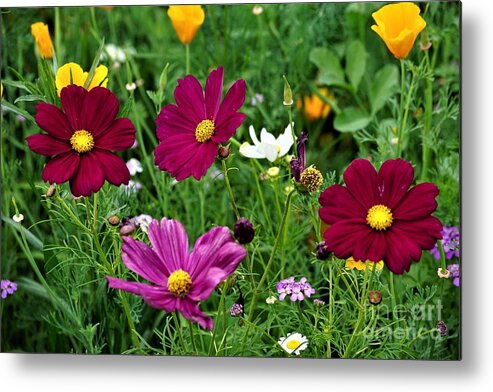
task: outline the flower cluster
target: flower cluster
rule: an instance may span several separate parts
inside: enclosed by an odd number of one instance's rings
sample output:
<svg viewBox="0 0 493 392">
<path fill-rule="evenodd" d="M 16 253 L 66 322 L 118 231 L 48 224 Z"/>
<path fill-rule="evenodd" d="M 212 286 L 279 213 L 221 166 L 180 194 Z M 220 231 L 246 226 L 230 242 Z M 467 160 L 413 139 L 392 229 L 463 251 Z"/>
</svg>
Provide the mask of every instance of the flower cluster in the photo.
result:
<svg viewBox="0 0 493 392">
<path fill-rule="evenodd" d="M 442 236 L 442 244 L 446 259 L 449 260 L 453 257 L 460 257 L 460 233 L 459 229 L 455 226 L 444 226 L 441 232 Z M 430 251 L 430 252 L 436 260 L 440 260 L 440 253 L 437 242 L 434 247 Z"/>
<path fill-rule="evenodd" d="M 457 287 L 461 286 L 460 285 L 460 265 L 458 264 L 451 264 L 447 266 L 447 269 L 450 273 L 450 277 L 453 281 L 453 284 Z"/>
<path fill-rule="evenodd" d="M 279 300 L 283 301 L 287 295 L 292 302 L 303 301 L 305 297 L 309 297 L 316 292 L 309 283 L 305 277 L 302 277 L 299 282 L 296 282 L 294 277 L 290 277 L 290 278 L 282 280 L 276 284 L 276 288 L 279 295 Z"/>
<path fill-rule="evenodd" d="M 4 299 L 9 295 L 13 295 L 13 294 L 17 289 L 17 283 L 13 282 L 9 280 L 1 280 L 0 284 L 1 294 L 1 298 Z"/>
</svg>

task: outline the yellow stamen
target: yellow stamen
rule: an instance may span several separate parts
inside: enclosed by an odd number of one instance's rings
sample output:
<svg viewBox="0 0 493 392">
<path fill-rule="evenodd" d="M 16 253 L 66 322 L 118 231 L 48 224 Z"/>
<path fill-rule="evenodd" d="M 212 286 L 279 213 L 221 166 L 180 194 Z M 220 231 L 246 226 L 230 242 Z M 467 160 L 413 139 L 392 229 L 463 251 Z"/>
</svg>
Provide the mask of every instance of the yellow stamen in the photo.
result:
<svg viewBox="0 0 493 392">
<path fill-rule="evenodd" d="M 197 125 L 195 133 L 196 140 L 201 143 L 205 142 L 209 140 L 210 140 L 214 133 L 215 129 L 215 125 L 213 121 L 208 119 L 204 120 L 203 120 Z"/>
<path fill-rule="evenodd" d="M 75 151 L 79 153 L 83 153 L 88 152 L 92 150 L 94 146 L 94 139 L 91 133 L 85 130 L 79 130 L 75 131 L 70 140 L 72 147 Z"/>
<path fill-rule="evenodd" d="M 291 340 L 287 343 L 287 348 L 291 350 L 293 350 L 297 349 L 300 345 L 301 342 L 295 339 Z"/>
<path fill-rule="evenodd" d="M 372 206 L 368 211 L 366 220 L 370 227 L 374 229 L 379 231 L 388 229 L 392 224 L 393 220 L 393 216 L 391 210 L 387 206 L 380 204 Z"/>
<path fill-rule="evenodd" d="M 192 281 L 190 275 L 186 272 L 181 269 L 179 269 L 170 274 L 168 278 L 167 289 L 168 287 L 169 292 L 178 297 L 182 297 L 186 295 L 189 291 L 192 285 Z"/>
</svg>

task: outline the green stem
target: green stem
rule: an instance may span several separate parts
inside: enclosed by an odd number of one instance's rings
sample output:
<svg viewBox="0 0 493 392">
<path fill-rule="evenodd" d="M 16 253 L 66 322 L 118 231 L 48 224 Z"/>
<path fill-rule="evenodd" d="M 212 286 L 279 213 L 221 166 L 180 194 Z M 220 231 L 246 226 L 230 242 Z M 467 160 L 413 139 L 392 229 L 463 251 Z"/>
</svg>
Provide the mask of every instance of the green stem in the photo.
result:
<svg viewBox="0 0 493 392">
<path fill-rule="evenodd" d="M 401 157 L 404 144 L 405 132 L 412 94 L 413 94 L 416 80 L 414 73 L 413 73 L 405 102 L 403 102 L 404 96 L 404 84 L 405 76 L 404 78 L 405 71 L 404 60 L 400 60 L 401 62 L 401 93 L 400 114 L 399 112 L 400 120 L 400 124 L 398 130 L 398 145 L 397 143 L 398 151 L 398 157 Z"/>
<path fill-rule="evenodd" d="M 234 213 L 235 213 L 237 220 L 241 217 L 238 210 L 234 197 L 229 179 L 227 166 L 225 160 L 223 159 L 222 161 L 221 159 L 223 171 L 225 183 L 227 188 L 230 199 Z"/>
<path fill-rule="evenodd" d="M 179 322 L 179 317 L 176 311 L 171 313 L 174 321 L 175 329 L 178 335 L 180 343 L 184 352 L 187 352 L 187 349 L 185 345 L 183 337 L 181 331 L 181 326 Z"/>
<path fill-rule="evenodd" d="M 424 125 L 422 129 L 422 161 L 421 182 L 425 182 L 427 179 L 430 161 L 431 159 L 431 153 L 429 137 L 432 123 L 433 99 L 433 82 L 431 78 L 427 77 L 425 81 L 424 102 L 425 107 L 424 120 Z M 430 72 L 430 62 L 428 52 L 426 52 L 426 66 Z"/>
<path fill-rule="evenodd" d="M 291 125 L 292 138 L 293 136 L 294 149 L 293 147 L 295 157 L 298 158 L 298 154 L 296 146 L 296 136 L 294 128 L 294 124 L 292 118 L 292 108 L 290 104 L 288 111 L 289 120 L 289 124 Z"/>
<path fill-rule="evenodd" d="M 189 319 L 188 323 L 189 325 L 189 329 L 191 341 L 193 353 L 194 354 L 196 355 L 197 353 L 197 351 L 195 343 L 195 339 L 193 329 L 193 325 L 191 321 Z"/>
<path fill-rule="evenodd" d="M 217 327 L 218 323 L 216 322 L 214 325 L 213 331 L 210 342 L 208 356 L 212 356 L 212 351 L 214 347 L 216 333 L 217 331 Z M 226 293 L 225 287 L 223 287 L 217 313 L 217 319 L 219 319 L 219 315 L 225 301 L 225 291 Z"/>
<path fill-rule="evenodd" d="M 189 44 L 187 44 L 185 45 L 185 49 L 186 67 L 185 74 L 188 75 L 189 75 L 190 71 L 190 51 Z"/>
<path fill-rule="evenodd" d="M 54 10 L 55 14 L 55 51 L 57 59 L 57 64 L 62 64 L 61 44 L 60 17 L 60 8 L 56 6 Z"/>
<path fill-rule="evenodd" d="M 251 323 L 254 317 L 254 311 L 258 296 L 268 276 L 269 271 L 273 263 L 276 253 L 278 247 L 284 231 L 285 225 L 290 208 L 291 199 L 294 192 L 295 191 L 291 191 L 288 195 L 286 200 L 284 212 L 282 218 L 277 236 L 269 259 L 262 276 L 253 294 L 253 298 L 252 299 L 248 316 L 248 321 Z M 246 341 L 249 335 L 250 327 L 248 327 L 243 341 L 242 348 L 242 352 L 243 354 Z"/>
</svg>

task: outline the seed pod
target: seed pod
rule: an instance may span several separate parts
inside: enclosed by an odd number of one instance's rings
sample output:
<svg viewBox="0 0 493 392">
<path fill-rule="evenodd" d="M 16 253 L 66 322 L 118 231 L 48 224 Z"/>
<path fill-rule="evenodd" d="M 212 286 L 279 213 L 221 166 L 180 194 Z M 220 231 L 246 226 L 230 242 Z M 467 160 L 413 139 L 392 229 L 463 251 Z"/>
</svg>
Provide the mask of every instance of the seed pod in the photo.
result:
<svg viewBox="0 0 493 392">
<path fill-rule="evenodd" d="M 377 305 L 381 303 L 382 299 L 382 294 L 380 291 L 374 290 L 372 291 L 370 291 L 368 295 L 369 301 L 372 305 Z"/>
</svg>

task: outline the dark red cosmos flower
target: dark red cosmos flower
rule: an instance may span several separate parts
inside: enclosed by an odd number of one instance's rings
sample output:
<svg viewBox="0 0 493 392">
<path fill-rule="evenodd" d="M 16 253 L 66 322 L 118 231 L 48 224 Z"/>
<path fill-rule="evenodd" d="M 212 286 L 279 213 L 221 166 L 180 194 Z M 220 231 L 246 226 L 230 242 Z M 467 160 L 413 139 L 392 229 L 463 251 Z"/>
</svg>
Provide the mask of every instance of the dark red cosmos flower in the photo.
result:
<svg viewBox="0 0 493 392">
<path fill-rule="evenodd" d="M 409 270 L 412 260 L 419 261 L 422 250 L 432 249 L 437 240 L 441 238 L 442 225 L 438 219 L 431 216 L 437 206 L 435 199 L 439 192 L 437 186 L 431 183 L 423 183 L 410 188 L 414 178 L 414 172 L 410 163 L 402 159 L 388 160 L 383 163 L 378 173 L 369 161 L 364 159 L 355 159 L 344 172 L 344 179 L 346 186 L 334 185 L 325 190 L 320 196 L 319 201 L 322 206 L 319 211 L 320 218 L 330 226 L 324 233 L 326 246 L 336 257 L 344 259 L 352 256 L 356 260 L 384 261 L 389 269 L 394 273 L 399 274 Z"/>
<path fill-rule="evenodd" d="M 162 170 L 167 171 L 179 181 L 192 176 L 197 180 L 204 176 L 209 168 L 217 157 L 219 145 L 227 142 L 234 134 L 247 115 L 237 112 L 245 100 L 246 85 L 244 80 L 237 80 L 229 90 L 221 103 L 223 84 L 223 68 L 219 67 L 208 76 L 204 92 L 196 77 L 189 75 L 179 81 L 174 93 L 176 104 L 168 104 L 161 111 L 156 120 L 157 128 L 157 136 L 160 142 L 154 152 L 156 165 Z"/>
<path fill-rule="evenodd" d="M 54 105 L 46 103 L 39 103 L 36 108 L 35 120 L 39 127 L 48 133 L 32 135 L 26 138 L 30 149 L 38 154 L 54 157 L 47 162 L 42 174 L 43 181 L 59 184 L 69 181 L 72 194 L 76 196 L 88 196 L 97 191 L 103 186 L 105 180 L 114 185 L 128 184 L 130 174 L 125 162 L 111 151 L 125 150 L 131 147 L 135 140 L 135 129 L 131 121 L 127 118 L 115 119 L 119 109 L 119 103 L 115 95 L 108 89 L 101 87 L 96 87 L 88 91 L 78 85 L 70 85 L 62 89 L 60 97 L 63 111 Z"/>
</svg>

